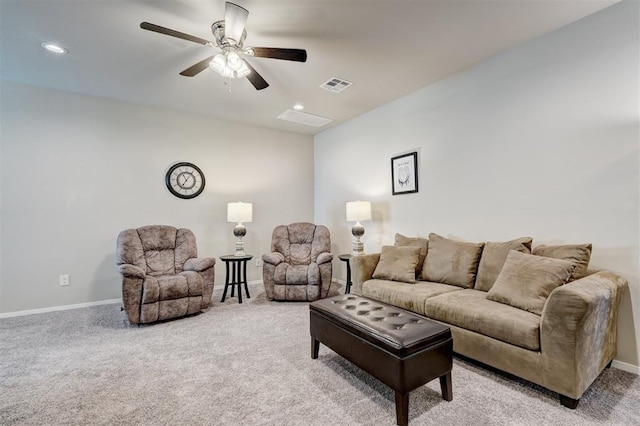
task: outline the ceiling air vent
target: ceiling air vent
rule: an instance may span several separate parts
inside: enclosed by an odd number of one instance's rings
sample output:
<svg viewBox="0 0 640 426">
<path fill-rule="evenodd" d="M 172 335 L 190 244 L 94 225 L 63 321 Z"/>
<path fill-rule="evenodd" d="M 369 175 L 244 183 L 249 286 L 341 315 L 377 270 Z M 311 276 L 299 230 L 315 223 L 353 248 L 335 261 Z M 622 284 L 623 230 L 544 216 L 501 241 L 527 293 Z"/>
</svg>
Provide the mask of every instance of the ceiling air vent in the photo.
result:
<svg viewBox="0 0 640 426">
<path fill-rule="evenodd" d="M 332 119 L 327 118 L 307 113 L 297 111 L 289 109 L 278 116 L 277 118 L 283 120 L 305 125 L 316 127 L 321 127 L 333 121 Z"/>
<path fill-rule="evenodd" d="M 321 88 L 325 89 L 334 93 L 339 93 L 345 89 L 353 85 L 353 83 L 343 79 L 334 77 L 319 86 Z"/>
</svg>

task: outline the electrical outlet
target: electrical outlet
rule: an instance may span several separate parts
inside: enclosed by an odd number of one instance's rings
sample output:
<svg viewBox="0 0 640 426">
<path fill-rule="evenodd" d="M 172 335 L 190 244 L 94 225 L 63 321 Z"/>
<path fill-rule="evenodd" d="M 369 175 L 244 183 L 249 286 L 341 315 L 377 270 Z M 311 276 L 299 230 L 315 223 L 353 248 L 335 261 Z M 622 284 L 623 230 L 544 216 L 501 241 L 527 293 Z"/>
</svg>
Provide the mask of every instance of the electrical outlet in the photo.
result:
<svg viewBox="0 0 640 426">
<path fill-rule="evenodd" d="M 62 286 L 66 286 L 70 285 L 69 275 L 60 275 L 59 278 L 59 285 Z"/>
<path fill-rule="evenodd" d="M 256 267 L 262 267 L 262 259 L 256 259 L 256 263 L 255 261 Z"/>
</svg>

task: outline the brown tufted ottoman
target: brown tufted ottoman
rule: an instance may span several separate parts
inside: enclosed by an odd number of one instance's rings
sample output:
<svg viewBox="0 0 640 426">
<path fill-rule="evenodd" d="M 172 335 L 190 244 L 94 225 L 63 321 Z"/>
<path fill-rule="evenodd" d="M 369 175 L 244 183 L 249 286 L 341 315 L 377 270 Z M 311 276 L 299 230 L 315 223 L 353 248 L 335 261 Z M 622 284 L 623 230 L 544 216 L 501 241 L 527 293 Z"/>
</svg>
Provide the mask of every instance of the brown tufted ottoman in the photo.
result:
<svg viewBox="0 0 640 426">
<path fill-rule="evenodd" d="M 319 350 L 319 343 L 323 344 L 375 377 L 395 391 L 397 425 L 408 425 L 408 412 L 409 392 L 439 377 L 443 399 L 448 401 L 452 400 L 452 384 L 451 380 L 452 360 L 452 339 L 449 327 L 396 307 L 355 295 L 347 294 L 319 300 L 310 304 L 311 357 L 316 360 Z"/>
</svg>

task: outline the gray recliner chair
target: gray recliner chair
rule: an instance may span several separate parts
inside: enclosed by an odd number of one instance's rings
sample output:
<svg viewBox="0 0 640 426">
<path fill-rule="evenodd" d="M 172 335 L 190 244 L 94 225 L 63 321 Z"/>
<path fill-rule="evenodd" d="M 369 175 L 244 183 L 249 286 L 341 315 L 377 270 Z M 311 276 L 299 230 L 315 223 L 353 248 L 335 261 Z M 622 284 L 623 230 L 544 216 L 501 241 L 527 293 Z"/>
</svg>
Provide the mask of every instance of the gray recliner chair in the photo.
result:
<svg viewBox="0 0 640 426">
<path fill-rule="evenodd" d="M 287 225 L 281 225 L 276 227 L 273 232 L 271 246 L 271 253 L 262 255 L 263 265 L 263 280 L 267 297 L 271 300 L 286 301 L 312 301 L 327 297 L 330 288 L 332 277 L 332 262 L 333 256 L 330 252 L 330 233 L 326 226 L 300 222 Z"/>
<path fill-rule="evenodd" d="M 134 324 L 147 323 L 179 317 L 195 313 L 207 308 L 213 291 L 215 258 L 198 258 L 195 235 L 188 229 L 177 229 L 171 226 L 153 225 L 121 231 L 117 239 L 116 259 L 118 270 L 122 277 L 122 293 L 124 309 L 130 322 Z"/>
</svg>

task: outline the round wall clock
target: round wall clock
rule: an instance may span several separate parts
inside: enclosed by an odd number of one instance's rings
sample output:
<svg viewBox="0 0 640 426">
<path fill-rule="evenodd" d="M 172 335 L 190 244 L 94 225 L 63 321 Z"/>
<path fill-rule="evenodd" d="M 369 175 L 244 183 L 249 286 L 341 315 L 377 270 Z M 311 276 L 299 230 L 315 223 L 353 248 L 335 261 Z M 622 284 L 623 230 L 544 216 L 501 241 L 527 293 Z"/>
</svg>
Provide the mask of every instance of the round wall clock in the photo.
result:
<svg viewBox="0 0 640 426">
<path fill-rule="evenodd" d="M 177 197 L 184 199 L 189 199 L 194 198 L 201 194 L 205 186 L 205 177 L 202 171 L 194 164 L 187 162 L 179 162 L 170 167 L 166 174 L 165 181 L 167 187 L 171 193 Z"/>
</svg>

